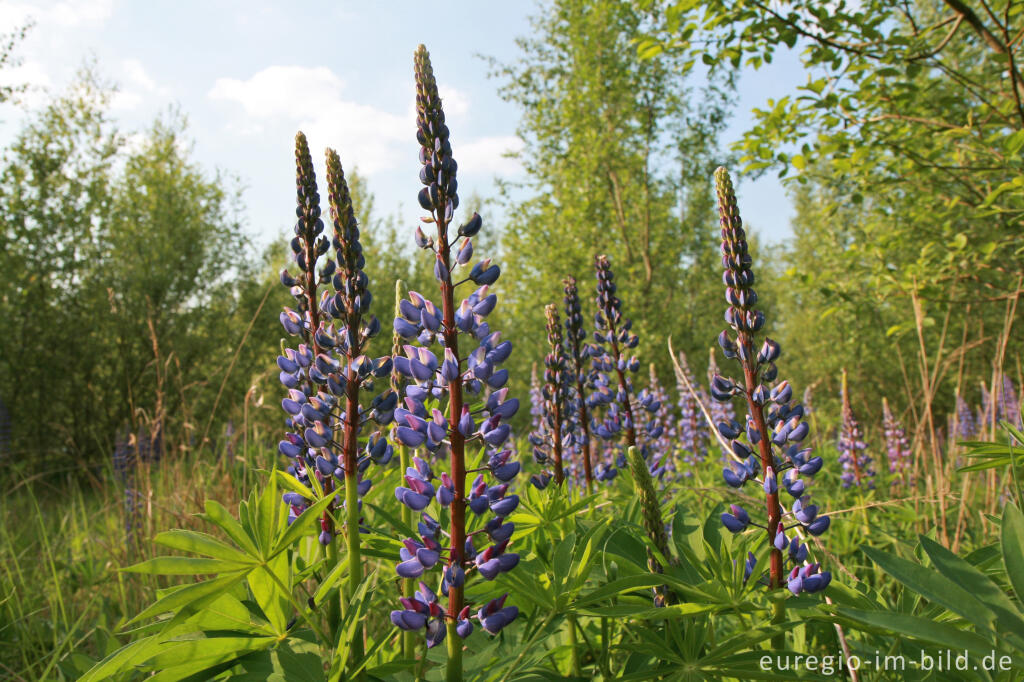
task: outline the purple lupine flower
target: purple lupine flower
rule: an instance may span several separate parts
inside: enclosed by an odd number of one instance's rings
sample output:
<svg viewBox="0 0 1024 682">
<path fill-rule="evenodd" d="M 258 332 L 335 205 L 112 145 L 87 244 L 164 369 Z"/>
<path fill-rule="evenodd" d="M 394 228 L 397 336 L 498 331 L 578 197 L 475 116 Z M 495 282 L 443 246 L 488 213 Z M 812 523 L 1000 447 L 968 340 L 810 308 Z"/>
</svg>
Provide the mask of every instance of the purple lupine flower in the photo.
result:
<svg viewBox="0 0 1024 682">
<path fill-rule="evenodd" d="M 374 392 L 374 381 L 391 373 L 391 357 L 373 359 L 363 354 L 370 340 L 380 332 L 380 322 L 368 313 L 371 300 L 356 220 L 347 183 L 337 153 L 329 149 L 326 155 L 332 240 L 324 234 L 319 192 L 306 138 L 301 132 L 296 137 L 297 193 L 297 220 L 290 245 L 299 274 L 294 277 L 286 268 L 279 276 L 296 300 L 297 310 L 286 308 L 280 319 L 287 332 L 303 341 L 293 348 L 286 348 L 277 361 L 281 382 L 289 391 L 283 403 L 289 430 L 278 449 L 294 461 L 288 470 L 300 481 L 312 487 L 311 477 L 315 477 L 326 494 L 344 485 L 350 590 L 361 581 L 360 551 L 361 499 L 373 482 L 363 475 L 371 463 L 387 464 L 393 450 L 378 430 L 365 436 L 365 448 L 359 445 L 360 434 L 371 421 L 383 427 L 391 421 L 397 398 L 390 390 L 375 394 L 366 408 L 360 404 L 361 392 Z M 319 542 L 330 545 L 335 536 L 335 502 L 321 516 Z M 294 498 L 285 500 L 290 510 L 290 522 L 307 508 Z M 324 258 L 333 243 L 335 258 Z M 333 284 L 334 294 L 326 287 Z"/>
<path fill-rule="evenodd" d="M 890 473 L 893 477 L 892 484 L 897 485 L 909 483 L 912 454 L 907 437 L 901 424 L 891 411 L 887 399 L 883 397 L 883 427 Z"/>
<path fill-rule="evenodd" d="M 962 440 L 969 440 L 975 437 L 978 431 L 978 426 L 968 404 L 957 391 L 955 398 L 955 421 L 950 431 L 955 434 L 956 438 Z"/>
<path fill-rule="evenodd" d="M 653 417 L 661 407 L 646 388 L 636 393 L 630 375 L 639 371 L 640 363 L 636 356 L 627 356 L 626 352 L 636 348 L 640 338 L 631 331 L 632 321 L 621 314 L 621 300 L 617 297 L 614 277 L 608 257 L 601 254 L 595 258 L 597 285 L 597 308 L 594 337 L 596 343 L 592 357 L 592 365 L 596 373 L 590 398 L 591 407 L 604 406 L 603 420 L 592 424 L 594 432 L 606 441 L 622 439 L 623 445 L 636 447 L 652 469 L 657 470 L 659 463 L 650 461 L 650 441 L 661 435 Z M 618 468 L 626 465 L 625 452 L 617 449 L 614 463 Z M 612 463 L 606 461 L 603 475 L 607 476 Z"/>
<path fill-rule="evenodd" d="M 593 355 L 594 348 L 586 342 L 587 335 L 584 329 L 581 308 L 576 279 L 569 275 L 563 281 L 566 335 L 566 349 L 572 383 L 575 389 L 570 396 L 571 403 L 569 409 L 575 413 L 574 421 L 577 426 L 574 436 L 573 448 L 582 461 L 583 477 L 587 492 L 591 491 L 595 477 L 593 463 L 593 444 L 590 437 L 591 429 L 591 419 L 587 396 L 587 387 L 592 386 L 593 370 L 586 361 Z"/>
<path fill-rule="evenodd" d="M 115 441 L 115 445 L 112 457 L 113 471 L 118 482 L 124 488 L 124 498 L 123 502 L 125 546 L 131 552 L 136 546 L 137 534 L 140 524 L 140 516 L 142 500 L 137 485 L 137 475 L 139 458 L 137 449 L 132 442 L 136 438 L 125 430 Z"/>
<path fill-rule="evenodd" d="M 406 446 L 449 455 L 449 468 L 436 476 L 424 458 L 416 457 L 396 495 L 401 502 L 432 520 L 420 525 L 420 539 L 406 539 L 397 570 L 402 578 L 440 570 L 440 592 L 448 598 L 447 610 L 440 607 L 432 593 L 422 600 L 430 612 L 424 621 L 403 615 L 395 616 L 406 630 L 425 628 L 429 647 L 449 636 L 466 637 L 472 630 L 463 594 L 471 570 L 488 580 L 515 567 L 519 556 L 509 550 L 513 525 L 504 521 L 518 506 L 518 496 L 508 494 L 509 484 L 520 468 L 503 446 L 510 436 L 508 421 L 518 409 L 518 400 L 507 398 L 508 371 L 499 367 L 511 354 L 512 345 L 485 321 L 498 299 L 489 290 L 501 271 L 486 258 L 472 265 L 471 239 L 480 231 L 482 220 L 476 213 L 456 231 L 449 229 L 458 204 L 457 165 L 452 155 L 448 131 L 428 53 L 421 44 L 415 55 L 417 126 L 421 165 L 419 203 L 430 215 L 422 221 L 437 230 L 430 239 L 418 230 L 417 245 L 432 252 L 440 296 L 440 306 L 415 291 L 400 303 L 393 329 L 408 340 L 394 366 L 408 380 L 403 405 L 395 410 L 397 440 Z M 466 444 L 484 449 L 485 470 L 499 482 L 491 486 L 481 473 L 467 490 Z M 497 522 L 489 536 L 468 535 L 467 507 L 477 516 L 493 515 Z M 434 504 L 449 515 L 446 535 L 425 511 Z M 449 657 L 449 675 L 460 676 L 461 657 Z M 457 288 L 471 283 L 478 286 L 459 301 Z M 493 543 L 479 551 L 474 545 L 485 537 Z M 479 618 L 485 631 L 496 632 Z"/>
<path fill-rule="evenodd" d="M 708 431 L 707 424 L 702 411 L 702 405 L 706 406 L 711 402 L 702 387 L 698 385 L 691 371 L 684 353 L 679 352 L 679 365 L 691 387 L 698 393 L 695 397 L 682 381 L 678 381 L 680 419 L 678 426 L 679 442 L 681 449 L 686 453 L 682 459 L 692 468 L 705 460 L 707 452 Z"/>
<path fill-rule="evenodd" d="M 538 377 L 537 366 L 534 362 L 531 368 L 531 379 L 529 393 L 531 422 L 530 433 L 539 433 L 541 430 L 541 422 L 544 411 L 544 400 L 542 392 L 542 387 Z"/>
<path fill-rule="evenodd" d="M 768 518 L 764 525 L 751 521 L 748 512 L 738 505 L 722 516 L 723 525 L 732 532 L 743 532 L 750 524 L 763 529 L 770 547 L 768 585 L 772 590 L 785 586 L 784 564 L 787 558 L 796 564 L 803 553 L 797 537 L 786 536 L 784 520 L 788 517 L 808 532 L 817 535 L 826 530 L 830 520 L 811 504 L 803 480 L 795 478 L 793 472 L 808 476 L 817 472 L 823 463 L 820 457 L 811 457 L 811 448 L 801 445 L 808 434 L 803 407 L 792 402 L 793 389 L 787 380 L 776 382 L 777 372 L 775 362 L 782 352 L 779 344 L 766 337 L 758 349 L 756 339 L 765 322 L 764 314 L 755 308 L 757 302 L 750 256 L 731 180 L 724 167 L 715 171 L 722 240 L 721 249 L 728 306 L 724 317 L 734 333 L 722 332 L 717 340 L 727 358 L 736 359 L 744 375 L 740 382 L 716 374 L 711 379 L 711 394 L 714 401 L 725 402 L 740 394 L 745 398 L 748 410 L 745 427 L 734 419 L 722 420 L 717 426 L 720 434 L 730 442 L 735 460 L 722 472 L 727 485 L 738 488 L 758 477 L 765 497 Z M 788 584 L 793 593 L 818 591 L 827 585 L 827 579 L 818 578 L 806 584 Z M 779 498 L 779 474 L 783 474 L 782 487 L 795 499 L 791 510 L 785 514 Z M 755 570 L 749 562 L 746 573 Z"/>
<path fill-rule="evenodd" d="M 568 408 L 571 389 L 562 333 L 562 327 L 555 304 L 549 304 L 545 309 L 546 325 L 549 347 L 549 351 L 545 358 L 545 382 L 542 390 L 543 406 L 543 413 L 540 432 L 534 435 L 534 454 L 539 464 L 550 461 L 553 466 L 553 477 L 556 485 L 561 485 L 565 479 L 565 472 L 563 466 L 563 455 L 572 441 L 572 423 Z"/>
<path fill-rule="evenodd" d="M 669 473 L 673 477 L 678 477 L 679 473 L 676 460 L 679 438 L 676 421 L 671 418 L 671 412 L 667 409 L 660 409 L 654 414 L 653 421 L 656 427 L 655 431 L 661 434 L 651 439 L 650 444 L 653 456 L 658 461 L 652 476 L 659 477 L 656 473 L 662 476 Z M 649 382 L 648 391 L 659 406 L 666 406 L 669 402 L 668 394 L 658 379 L 654 363 L 650 363 L 649 368 Z M 687 471 L 685 476 L 691 476 L 693 472 Z"/>
<path fill-rule="evenodd" d="M 1002 379 L 1002 385 L 997 397 L 996 403 L 997 409 L 997 421 L 1005 421 L 1016 427 L 1021 426 L 1021 413 L 1019 396 L 1013 382 L 1008 375 L 1003 374 Z"/>
<path fill-rule="evenodd" d="M 867 453 L 867 445 L 863 438 L 861 427 L 853 412 L 849 397 L 847 374 L 843 369 L 841 388 L 842 412 L 842 424 L 837 446 L 839 453 L 839 461 L 844 469 L 841 477 L 843 488 L 849 488 L 853 486 L 871 488 L 875 487 L 874 479 L 875 475 L 871 457 Z"/>
<path fill-rule="evenodd" d="M 709 394 L 708 407 L 710 415 L 714 424 L 725 423 L 730 423 L 735 420 L 736 416 L 731 396 L 725 397 L 722 400 L 714 399 L 712 394 Z M 712 384 L 715 376 L 720 374 L 715 355 L 715 349 L 712 347 L 709 354 L 709 361 L 707 377 L 709 389 Z M 732 460 L 731 456 L 723 449 L 721 453 L 722 462 L 727 464 Z"/>
</svg>

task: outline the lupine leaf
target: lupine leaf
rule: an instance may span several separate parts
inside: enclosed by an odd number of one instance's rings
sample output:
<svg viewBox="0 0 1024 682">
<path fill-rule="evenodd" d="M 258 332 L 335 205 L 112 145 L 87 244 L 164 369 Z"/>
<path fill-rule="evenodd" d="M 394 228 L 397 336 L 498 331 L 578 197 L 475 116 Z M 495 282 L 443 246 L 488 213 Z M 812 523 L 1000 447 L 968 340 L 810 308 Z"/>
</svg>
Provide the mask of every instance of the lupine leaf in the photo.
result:
<svg viewBox="0 0 1024 682">
<path fill-rule="evenodd" d="M 189 604 L 212 597 L 228 590 L 240 580 L 240 575 L 231 574 L 210 580 L 185 586 L 164 596 L 130 620 L 126 625 L 145 620 L 150 617 L 171 611 L 176 611 Z"/>
<path fill-rule="evenodd" d="M 147 661 L 143 667 L 149 669 L 162 670 L 162 676 L 167 679 L 182 679 L 185 675 L 197 672 L 252 651 L 264 649 L 272 645 L 277 639 L 273 637 L 207 636 L 200 638 L 176 641 L 163 641 L 160 653 Z"/>
<path fill-rule="evenodd" d="M 579 597 L 574 606 L 579 607 L 606 600 L 618 596 L 632 592 L 638 589 L 655 587 L 664 584 L 664 576 L 648 573 L 621 578 L 584 594 Z"/>
<path fill-rule="evenodd" d="M 555 548 L 553 559 L 553 566 L 555 579 L 562 583 L 568 580 L 576 537 L 574 533 L 571 533 L 560 541 Z"/>
<path fill-rule="evenodd" d="M 862 547 L 865 554 L 894 578 L 930 601 L 944 607 L 968 620 L 983 629 L 991 631 L 996 620 L 996 615 L 969 592 L 933 569 L 921 565 L 869 547 Z"/>
<path fill-rule="evenodd" d="M 346 558 L 339 561 L 324 578 L 317 590 L 313 598 L 315 604 L 320 605 L 323 599 L 335 584 L 347 573 L 348 567 L 348 560 Z"/>
<path fill-rule="evenodd" d="M 289 577 L 290 566 L 287 555 L 282 553 L 269 560 L 261 566 L 261 570 L 250 572 L 247 577 L 247 581 L 257 603 L 274 629 L 275 633 L 279 635 L 285 633 L 288 616 L 287 610 L 289 603 L 288 595 L 283 592 L 281 585 L 288 587 L 291 583 Z"/>
<path fill-rule="evenodd" d="M 601 617 L 622 618 L 640 618 L 654 620 L 659 620 L 706 612 L 715 609 L 714 605 L 707 605 L 690 603 L 674 604 L 663 607 L 653 607 L 648 604 L 619 604 L 596 608 L 582 608 L 577 611 L 582 614 Z"/>
<path fill-rule="evenodd" d="M 1004 509 L 1001 531 L 1001 542 L 1003 559 L 1006 571 L 1017 597 L 1018 602 L 1024 603 L 1024 514 L 1011 502 L 1007 502 Z"/>
<path fill-rule="evenodd" d="M 170 556 L 161 556 L 121 569 L 126 572 L 160 575 L 191 575 L 214 574 L 246 570 L 251 570 L 256 564 L 251 561 L 242 563 L 217 559 Z"/>
<path fill-rule="evenodd" d="M 841 616 L 871 632 L 882 633 L 898 633 L 913 639 L 937 644 L 955 650 L 967 649 L 973 653 L 984 655 L 992 652 L 992 641 L 967 630 L 959 628 L 948 622 L 940 622 L 933 619 L 909 614 L 902 614 L 889 611 L 867 611 L 845 607 L 839 607 L 834 610 Z"/>
<path fill-rule="evenodd" d="M 102 682 L 111 678 L 128 667 L 153 655 L 158 651 L 161 645 L 161 638 L 155 635 L 132 641 L 104 658 L 78 680 L 81 682 Z"/>
<path fill-rule="evenodd" d="M 159 533 L 154 539 L 154 542 L 170 548 L 239 563 L 247 563 L 253 561 L 252 557 L 214 537 L 197 531 L 176 529 Z"/>
<path fill-rule="evenodd" d="M 215 500 L 207 500 L 205 504 L 206 513 L 200 516 L 206 520 L 218 526 L 240 547 L 245 551 L 255 556 L 259 554 L 255 545 L 240 523 L 232 516 L 225 507 Z"/>
<path fill-rule="evenodd" d="M 338 493 L 338 488 L 331 493 L 318 501 L 303 511 L 279 538 L 269 557 L 275 556 L 293 545 L 303 536 L 309 534 L 309 528 L 318 521 L 321 513 Z"/>
<path fill-rule="evenodd" d="M 990 606 L 996 614 L 1001 627 L 1024 635 L 1024 621 L 1015 606 L 1001 588 L 979 570 L 934 541 L 924 536 L 920 536 L 920 542 L 938 570 L 953 582 L 967 589 L 976 597 Z"/>
</svg>

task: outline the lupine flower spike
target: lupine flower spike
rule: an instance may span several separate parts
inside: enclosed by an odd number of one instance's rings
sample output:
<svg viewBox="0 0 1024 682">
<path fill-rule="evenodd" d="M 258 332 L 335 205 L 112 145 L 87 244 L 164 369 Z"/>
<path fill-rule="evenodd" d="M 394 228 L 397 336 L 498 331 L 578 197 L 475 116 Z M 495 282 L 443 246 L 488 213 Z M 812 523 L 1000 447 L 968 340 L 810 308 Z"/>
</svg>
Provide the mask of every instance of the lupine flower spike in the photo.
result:
<svg viewBox="0 0 1024 682">
<path fill-rule="evenodd" d="M 696 397 L 681 381 L 678 382 L 680 417 L 678 429 L 680 447 L 685 453 L 684 460 L 691 468 L 704 461 L 706 456 L 708 433 L 705 419 L 702 413 L 702 405 L 709 402 L 701 387 L 696 382 L 688 364 L 685 353 L 679 352 L 679 366 L 685 374 L 690 386 L 697 391 Z"/>
<path fill-rule="evenodd" d="M 597 283 L 597 312 L 595 316 L 596 326 L 594 337 L 597 345 L 593 354 L 593 366 L 597 373 L 591 398 L 591 406 L 605 406 L 604 420 L 596 425 L 595 432 L 604 439 L 610 441 L 622 434 L 626 446 L 638 447 L 646 460 L 649 455 L 648 440 L 657 438 L 661 435 L 653 416 L 661 406 L 646 389 L 636 393 L 629 375 L 639 371 L 640 363 L 636 356 L 626 356 L 627 351 L 635 349 L 639 342 L 638 336 L 631 332 L 632 321 L 621 314 L 621 301 L 616 294 L 617 289 L 608 256 L 598 255 L 595 260 Z M 647 414 L 642 425 L 643 437 L 638 439 L 639 420 L 643 415 L 634 411 L 635 405 Z M 615 464 L 625 466 L 625 453 L 621 453 Z M 648 466 L 655 470 L 660 467 L 660 461 L 648 462 Z M 611 468 L 610 463 L 602 463 L 599 467 Z M 614 380 L 610 378 L 614 371 Z"/>
<path fill-rule="evenodd" d="M 574 277 L 569 276 L 564 279 L 564 293 L 566 337 L 566 348 L 571 376 L 575 389 L 571 404 L 575 409 L 575 421 L 577 428 L 575 447 L 581 458 L 586 488 L 588 493 L 592 490 L 594 481 L 593 450 L 590 435 L 590 414 L 587 398 L 587 387 L 593 385 L 593 371 L 587 360 L 592 356 L 593 346 L 587 344 L 576 281 Z"/>
<path fill-rule="evenodd" d="M 843 487 L 848 488 L 852 486 L 871 488 L 875 487 L 874 478 L 875 474 L 871 458 L 867 453 L 867 445 L 863 438 L 861 427 L 853 411 L 849 396 L 847 374 L 844 368 L 842 372 L 841 387 L 842 415 L 842 424 L 838 442 L 839 460 L 843 467 L 841 478 Z"/>
<path fill-rule="evenodd" d="M 556 306 L 550 303 L 545 309 L 549 347 L 549 351 L 545 359 L 545 381 L 543 389 L 544 409 L 544 430 L 548 437 L 543 445 L 549 455 L 554 471 L 554 480 L 558 486 L 564 482 L 563 458 L 564 442 L 567 436 L 571 440 L 571 429 L 567 428 L 566 421 L 569 386 L 566 360 L 565 358 L 561 324 Z"/>
<path fill-rule="evenodd" d="M 361 498 L 373 483 L 363 476 L 371 462 L 387 464 L 393 451 L 379 430 L 367 435 L 364 449 L 358 443 L 364 425 L 372 421 L 384 427 L 392 420 L 397 398 L 389 389 L 375 396 L 366 409 L 360 404 L 360 392 L 374 390 L 374 379 L 390 375 L 391 357 L 372 359 L 363 354 L 370 340 L 381 330 L 378 320 L 368 313 L 371 300 L 359 236 L 347 183 L 337 153 L 327 150 L 327 169 L 333 238 L 330 243 L 323 234 L 318 191 L 306 140 L 300 132 L 297 138 L 297 221 L 291 246 L 301 275 L 293 278 L 286 269 L 280 276 L 300 305 L 297 312 L 286 308 L 280 319 L 286 331 L 307 341 L 294 349 L 288 348 L 278 359 L 282 383 L 291 390 L 282 404 L 289 416 L 287 423 L 292 430 L 278 448 L 296 462 L 289 470 L 301 481 L 313 487 L 313 478 L 326 495 L 337 485 L 345 484 L 345 532 L 349 566 L 346 593 L 353 594 L 362 580 L 360 536 Z M 337 562 L 333 502 L 321 520 L 320 542 L 327 547 L 328 563 Z M 283 495 L 294 516 L 302 512 L 308 502 L 292 491 Z M 331 601 L 328 615 L 333 628 L 337 625 L 340 602 Z M 317 273 L 316 266 L 332 244 L 336 254 Z M 355 659 L 361 658 L 361 634 L 351 653 Z M 336 293 L 318 290 L 318 285 L 331 283 Z"/>
<path fill-rule="evenodd" d="M 727 484 L 740 489 L 749 480 L 757 480 L 763 490 L 767 515 L 765 526 L 755 522 L 745 509 L 735 504 L 722 517 L 723 526 L 737 534 L 752 526 L 763 528 L 769 548 L 768 587 L 775 590 L 785 586 L 794 593 L 820 591 L 832 579 L 828 572 L 819 573 L 817 564 L 802 565 L 807 555 L 807 547 L 784 531 L 799 525 L 812 535 L 819 535 L 829 528 L 829 516 L 820 515 L 805 493 L 805 482 L 792 474 L 813 475 L 822 467 L 822 458 L 810 456 L 810 449 L 801 445 L 809 431 L 802 406 L 792 404 L 793 389 L 787 380 L 778 381 L 775 362 L 782 353 L 779 344 L 766 337 L 758 350 L 756 340 L 765 322 L 765 314 L 755 308 L 757 302 L 750 256 L 731 180 L 723 167 L 715 172 L 722 240 L 721 248 L 728 307 L 724 316 L 734 335 L 724 330 L 717 340 L 727 358 L 737 360 L 744 376 L 740 382 L 715 374 L 711 384 L 712 399 L 724 402 L 739 394 L 745 399 L 748 411 L 745 427 L 733 420 L 718 422 L 717 429 L 730 442 L 735 461 L 722 472 Z M 781 485 L 794 500 L 790 512 L 785 512 L 780 502 L 780 474 L 784 473 Z M 784 620 L 784 601 L 775 601 L 773 621 Z M 787 559 L 795 565 L 787 577 L 784 568 Z M 755 567 L 749 560 L 745 572 L 753 574 Z M 794 522 L 789 526 L 784 525 L 788 516 Z M 745 434 L 746 443 L 739 440 Z"/>
<path fill-rule="evenodd" d="M 909 482 L 911 462 L 911 453 L 909 443 L 902 426 L 898 419 L 893 415 L 886 398 L 883 398 L 883 427 L 890 473 L 892 477 L 890 485 L 903 485 Z"/>
<path fill-rule="evenodd" d="M 672 477 L 678 477 L 680 469 L 676 460 L 679 438 L 676 423 L 668 409 L 661 409 L 653 416 L 661 436 L 651 440 L 650 445 L 653 452 L 661 456 L 662 468 L 664 472 L 671 472 Z M 668 394 L 658 379 L 655 364 L 651 363 L 649 367 L 649 383 L 648 390 L 656 402 L 662 405 L 669 405 L 669 399 Z M 692 476 L 692 471 L 686 471 L 685 476 Z"/>
<path fill-rule="evenodd" d="M 510 460 L 511 450 L 501 448 L 511 433 L 507 421 L 518 410 L 518 400 L 507 397 L 508 370 L 498 368 L 509 356 L 512 346 L 491 329 L 485 319 L 498 300 L 489 289 L 501 272 L 488 258 L 472 264 L 472 240 L 483 224 L 476 213 L 454 233 L 449 228 L 458 204 L 457 169 L 427 49 L 420 45 L 415 56 L 417 131 L 421 161 L 419 205 L 430 214 L 421 221 L 436 228 L 431 238 L 418 228 L 415 242 L 432 253 L 441 306 L 413 291 L 400 305 L 400 316 L 393 322 L 396 333 L 410 341 L 394 364 L 411 383 L 405 389 L 404 407 L 397 409 L 395 438 L 405 446 L 449 453 L 449 467 L 437 478 L 428 462 L 416 456 L 395 496 L 404 504 L 421 514 L 420 539 L 406 538 L 396 573 L 403 578 L 418 577 L 435 568 L 441 572 L 440 593 L 448 599 L 446 610 L 440 606 L 440 597 L 424 582 L 415 598 L 402 597 L 402 609 L 391 612 L 392 623 L 405 630 L 425 629 L 428 648 L 447 640 L 447 679 L 462 680 L 462 640 L 473 631 L 471 607 L 465 600 L 465 584 L 474 571 L 487 581 L 515 567 L 520 557 L 509 550 L 514 524 L 505 520 L 518 506 L 518 496 L 507 494 L 509 483 L 519 472 L 519 463 Z M 479 609 L 475 618 L 486 632 L 496 633 L 515 619 L 518 611 L 501 597 Z M 467 487 L 466 451 L 467 441 L 486 449 L 485 470 L 498 482 L 489 487 L 482 472 Z M 494 515 L 470 538 L 466 516 L 467 506 L 475 516 Z M 447 531 L 426 510 L 434 502 L 447 514 Z M 486 385 L 490 390 L 479 409 L 471 410 L 469 396 L 481 393 Z M 471 283 L 478 287 L 457 303 L 456 288 Z M 441 343 L 441 358 L 429 349 L 435 341 Z M 434 400 L 448 409 L 427 408 Z M 462 269 L 462 280 L 454 274 Z"/>
</svg>

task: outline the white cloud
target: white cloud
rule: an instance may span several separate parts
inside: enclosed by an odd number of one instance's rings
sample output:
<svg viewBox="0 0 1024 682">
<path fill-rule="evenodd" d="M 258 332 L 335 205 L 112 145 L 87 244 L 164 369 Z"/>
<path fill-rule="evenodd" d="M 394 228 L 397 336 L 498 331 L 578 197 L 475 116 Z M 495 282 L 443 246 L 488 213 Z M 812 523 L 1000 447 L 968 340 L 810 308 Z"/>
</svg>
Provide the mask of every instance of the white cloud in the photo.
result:
<svg viewBox="0 0 1024 682">
<path fill-rule="evenodd" d="M 496 175 L 507 176 L 518 175 L 521 171 L 521 165 L 516 159 L 505 157 L 506 152 L 519 152 L 523 146 L 523 142 L 517 135 L 504 136 L 483 137 L 461 145 L 453 135 L 453 155 L 458 161 L 460 174 L 470 175 L 474 176 L 489 172 Z"/>
<path fill-rule="evenodd" d="M 0 25 L 10 29 L 21 26 L 31 20 L 43 27 L 57 25 L 61 27 L 94 28 L 102 26 L 113 13 L 113 0 L 64 0 L 60 2 L 0 2 Z"/>
<path fill-rule="evenodd" d="M 161 90 L 146 71 L 142 63 L 137 59 L 127 59 L 122 61 L 122 70 L 130 83 L 136 85 L 149 92 L 154 92 Z"/>
<path fill-rule="evenodd" d="M 329 146 L 337 149 L 346 168 L 357 165 L 367 173 L 395 167 L 405 154 L 400 145 L 411 137 L 414 124 L 413 117 L 398 115 L 343 98 L 344 82 L 327 67 L 270 66 L 245 80 L 218 78 L 208 95 L 212 99 L 239 104 L 245 115 L 242 120 L 229 123 L 229 129 L 238 133 L 264 133 L 267 127 L 276 130 L 286 127 L 302 129 L 309 139 L 312 148 L 318 150 Z"/>
<path fill-rule="evenodd" d="M 314 151 L 330 146 L 338 150 L 346 167 L 358 166 L 362 172 L 369 174 L 395 168 L 410 158 L 409 145 L 415 129 L 415 117 L 413 101 L 403 115 L 346 99 L 344 81 L 329 68 L 274 65 L 261 70 L 247 79 L 218 78 L 208 93 L 210 99 L 240 106 L 240 114 L 226 124 L 227 131 L 239 135 L 280 135 L 287 141 L 295 129 L 303 129 Z M 516 136 L 503 136 L 460 141 L 455 139 L 454 152 L 460 166 L 478 173 L 514 174 L 520 171 L 519 163 L 501 156 L 506 150 L 518 151 L 523 143 Z M 454 87 L 438 85 L 448 118 L 465 116 L 469 110 L 469 97 Z"/>
<path fill-rule="evenodd" d="M 443 108 L 447 117 L 453 116 L 464 116 L 469 110 L 469 97 L 461 91 L 455 88 L 441 84 L 438 84 L 438 92 L 441 98 Z"/>
<path fill-rule="evenodd" d="M 66 0 L 52 6 L 48 13 L 54 21 L 68 27 L 91 26 L 95 27 L 103 24 L 111 15 L 113 11 L 113 0 Z"/>
</svg>

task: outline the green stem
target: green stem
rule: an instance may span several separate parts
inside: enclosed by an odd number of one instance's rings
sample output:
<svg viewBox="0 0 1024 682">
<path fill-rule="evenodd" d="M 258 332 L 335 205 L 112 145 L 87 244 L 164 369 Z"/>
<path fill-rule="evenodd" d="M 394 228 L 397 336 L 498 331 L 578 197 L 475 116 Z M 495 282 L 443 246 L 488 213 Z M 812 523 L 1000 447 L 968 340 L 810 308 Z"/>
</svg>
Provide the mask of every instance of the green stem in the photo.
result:
<svg viewBox="0 0 1024 682">
<path fill-rule="evenodd" d="M 463 678 L 462 671 L 462 638 L 456 633 L 456 622 L 448 622 L 446 636 L 448 660 L 446 670 L 446 678 L 447 682 L 462 682 Z"/>
<path fill-rule="evenodd" d="M 571 615 L 568 617 L 569 633 L 569 643 L 571 648 L 570 667 L 570 674 L 575 677 L 581 677 L 581 669 L 579 653 L 579 646 L 577 634 L 577 625 L 575 616 Z"/>
<path fill-rule="evenodd" d="M 341 618 L 342 602 L 339 591 L 337 596 L 332 596 L 328 602 L 328 628 L 333 642 L 337 637 L 338 628 Z M 329 574 L 338 565 L 338 551 L 337 542 L 332 540 L 325 548 L 326 554 L 326 566 L 325 575 Z"/>
<path fill-rule="evenodd" d="M 785 612 L 786 607 L 785 603 L 785 599 L 778 599 L 772 603 L 772 617 L 771 621 L 774 626 L 785 622 L 786 617 Z M 772 649 L 776 651 L 780 651 L 784 650 L 786 645 L 784 631 L 772 637 L 771 642 Z"/>
<path fill-rule="evenodd" d="M 346 469 L 346 479 L 345 502 L 346 519 L 345 530 L 349 567 L 346 595 L 346 600 L 351 600 L 358 589 L 363 577 L 362 572 L 360 538 L 359 533 L 359 518 L 358 481 L 354 468 Z M 364 648 L 363 644 L 364 630 L 362 625 L 357 629 L 350 650 L 350 661 L 355 662 L 360 661 L 363 657 Z M 364 679 L 365 675 L 361 670 L 357 679 Z"/>
</svg>

